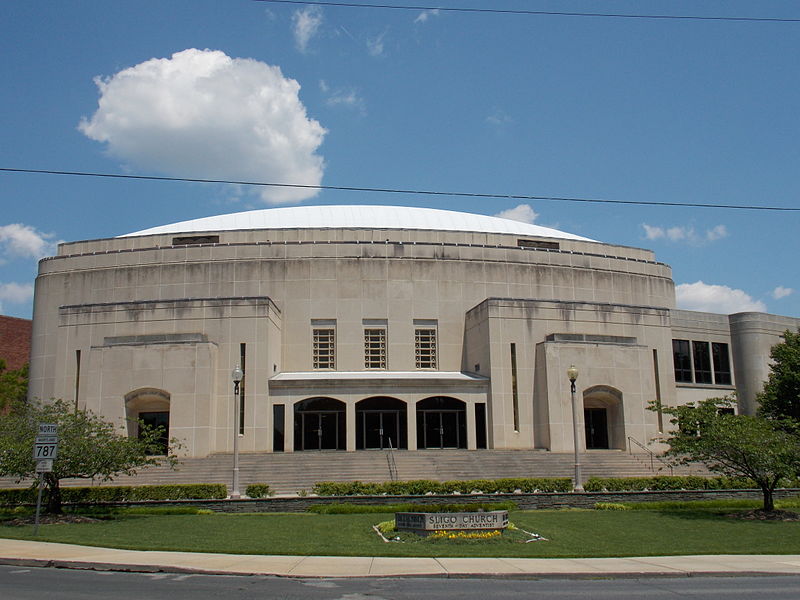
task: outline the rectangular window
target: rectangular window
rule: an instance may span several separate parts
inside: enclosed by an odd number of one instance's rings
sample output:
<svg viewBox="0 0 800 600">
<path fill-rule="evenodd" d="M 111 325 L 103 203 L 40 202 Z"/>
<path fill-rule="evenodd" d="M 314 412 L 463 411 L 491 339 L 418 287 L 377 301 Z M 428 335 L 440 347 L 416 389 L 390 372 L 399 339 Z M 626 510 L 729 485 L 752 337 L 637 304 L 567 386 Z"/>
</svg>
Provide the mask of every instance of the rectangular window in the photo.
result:
<svg viewBox="0 0 800 600">
<path fill-rule="evenodd" d="M 240 359 L 239 363 L 242 370 L 243 377 L 239 387 L 239 391 L 240 395 L 239 400 L 239 408 L 240 412 L 239 421 L 239 434 L 244 436 L 245 426 L 245 402 L 246 364 L 246 343 L 240 343 Z"/>
<path fill-rule="evenodd" d="M 714 382 L 719 385 L 730 385 L 732 382 L 729 355 L 728 344 L 722 343 L 711 343 L 714 373 Z"/>
<path fill-rule="evenodd" d="M 514 343 L 510 343 L 511 367 L 512 402 L 513 416 L 514 432 L 519 432 L 519 411 L 518 394 L 517 371 L 516 347 Z"/>
<path fill-rule="evenodd" d="M 364 328 L 365 369 L 387 369 L 386 354 L 386 328 Z"/>
<path fill-rule="evenodd" d="M 688 340 L 673 339 L 672 343 L 673 347 L 674 366 L 676 382 L 690 383 L 693 381 L 692 374 L 691 359 Z"/>
<path fill-rule="evenodd" d="M 709 384 L 713 383 L 712 376 L 711 359 L 708 342 L 703 342 L 693 341 L 692 344 L 694 367 L 695 383 Z"/>
<path fill-rule="evenodd" d="M 427 328 L 417 327 L 415 330 L 415 356 L 417 369 L 437 369 L 437 351 L 436 328 Z"/>
<path fill-rule="evenodd" d="M 285 409 L 285 405 L 281 404 L 273 405 L 273 452 L 284 452 Z"/>
<path fill-rule="evenodd" d="M 335 328 L 313 328 L 313 369 L 335 369 Z"/>
</svg>

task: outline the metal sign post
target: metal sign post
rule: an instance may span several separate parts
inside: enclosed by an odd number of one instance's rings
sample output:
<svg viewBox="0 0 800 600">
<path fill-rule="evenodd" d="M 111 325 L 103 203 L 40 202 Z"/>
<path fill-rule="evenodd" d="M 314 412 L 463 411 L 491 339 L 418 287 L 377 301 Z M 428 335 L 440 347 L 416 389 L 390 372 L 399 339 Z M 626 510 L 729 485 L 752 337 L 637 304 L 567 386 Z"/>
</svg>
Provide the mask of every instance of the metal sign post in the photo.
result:
<svg viewBox="0 0 800 600">
<path fill-rule="evenodd" d="M 36 462 L 36 472 L 38 476 L 38 488 L 34 532 L 34 536 L 38 536 L 41 506 L 42 492 L 44 485 L 44 473 L 52 472 L 54 459 L 57 459 L 58 441 L 58 429 L 57 424 L 50 424 L 40 423 L 38 427 L 38 434 L 35 438 L 33 452 L 33 457 Z"/>
</svg>

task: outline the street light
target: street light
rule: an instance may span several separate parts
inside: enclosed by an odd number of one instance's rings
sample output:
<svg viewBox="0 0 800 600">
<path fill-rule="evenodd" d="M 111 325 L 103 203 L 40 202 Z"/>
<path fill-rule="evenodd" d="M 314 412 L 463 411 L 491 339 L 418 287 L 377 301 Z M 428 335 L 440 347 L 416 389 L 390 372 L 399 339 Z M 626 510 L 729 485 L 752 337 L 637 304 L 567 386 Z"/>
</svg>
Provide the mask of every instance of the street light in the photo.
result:
<svg viewBox="0 0 800 600">
<path fill-rule="evenodd" d="M 576 403 L 576 387 L 575 383 L 579 373 L 577 367 L 573 364 L 567 370 L 567 375 L 570 382 L 573 429 L 574 453 L 574 491 L 583 492 L 584 490 L 582 483 L 581 468 L 579 456 L 579 442 L 578 411 Z"/>
<path fill-rule="evenodd" d="M 240 410 L 239 406 L 240 398 L 240 384 L 243 378 L 244 374 L 238 363 L 232 373 L 232 378 L 234 386 L 234 435 L 233 452 L 234 454 L 232 487 L 230 495 L 230 499 L 240 499 L 239 482 L 239 426 Z"/>
</svg>

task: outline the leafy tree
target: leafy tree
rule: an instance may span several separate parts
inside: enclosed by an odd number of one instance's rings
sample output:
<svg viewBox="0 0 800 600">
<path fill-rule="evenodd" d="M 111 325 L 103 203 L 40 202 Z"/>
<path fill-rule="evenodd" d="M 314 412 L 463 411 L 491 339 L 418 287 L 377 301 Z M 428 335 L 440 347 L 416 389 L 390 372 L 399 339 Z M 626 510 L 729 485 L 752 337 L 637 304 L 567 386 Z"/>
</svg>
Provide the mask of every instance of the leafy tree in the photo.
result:
<svg viewBox="0 0 800 600">
<path fill-rule="evenodd" d="M 0 475 L 13 476 L 21 479 L 36 477 L 33 449 L 39 423 L 53 423 L 58 425 L 58 454 L 51 473 L 43 474 L 47 495 L 47 512 L 61 514 L 60 480 L 67 478 L 90 478 L 108 481 L 121 474 L 132 475 L 140 468 L 159 463 L 163 458 L 154 455 L 163 452 L 162 428 L 144 429 L 138 439 L 119 434 L 117 427 L 87 410 L 75 410 L 74 406 L 61 399 L 45 403 L 21 401 L 15 403 L 9 413 L 0 417 Z M 170 451 L 166 461 L 173 467 L 178 461 Z"/>
<path fill-rule="evenodd" d="M 759 415 L 773 419 L 781 419 L 788 418 L 800 423 L 800 328 L 796 334 L 788 330 L 784 332 L 783 336 L 784 341 L 772 347 L 770 354 L 772 360 L 769 377 L 757 399 L 760 403 Z"/>
<path fill-rule="evenodd" d="M 4 412 L 15 402 L 24 400 L 27 394 L 28 382 L 28 364 L 16 370 L 7 370 L 5 361 L 0 358 L 0 413 Z"/>
<path fill-rule="evenodd" d="M 670 447 L 666 454 L 680 464 L 700 461 L 711 470 L 732 477 L 747 477 L 753 480 L 763 493 L 763 511 L 774 511 L 774 491 L 782 478 L 794 478 L 800 471 L 800 433 L 794 424 L 786 422 L 745 415 L 735 415 L 730 411 L 735 405 L 733 398 L 712 398 L 695 404 L 691 403 L 676 407 L 661 407 L 664 412 L 671 415 L 674 428 L 665 441 Z"/>
</svg>

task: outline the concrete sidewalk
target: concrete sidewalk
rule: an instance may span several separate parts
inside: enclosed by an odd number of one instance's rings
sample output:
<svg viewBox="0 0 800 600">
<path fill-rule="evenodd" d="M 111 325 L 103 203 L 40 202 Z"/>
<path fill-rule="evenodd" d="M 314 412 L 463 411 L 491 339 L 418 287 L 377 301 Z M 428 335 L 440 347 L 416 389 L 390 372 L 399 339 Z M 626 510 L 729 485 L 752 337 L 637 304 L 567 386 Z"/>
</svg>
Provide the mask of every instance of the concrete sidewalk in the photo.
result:
<svg viewBox="0 0 800 600">
<path fill-rule="evenodd" d="M 800 555 L 728 555 L 571 559 L 484 558 L 412 558 L 234 555 L 184 552 L 134 551 L 21 540 L 0 539 L 0 564 L 106 570 L 247 575 L 268 575 L 290 577 L 380 577 L 403 576 L 462 577 L 474 576 L 588 578 L 607 577 L 782 574 L 800 574 Z"/>
</svg>

